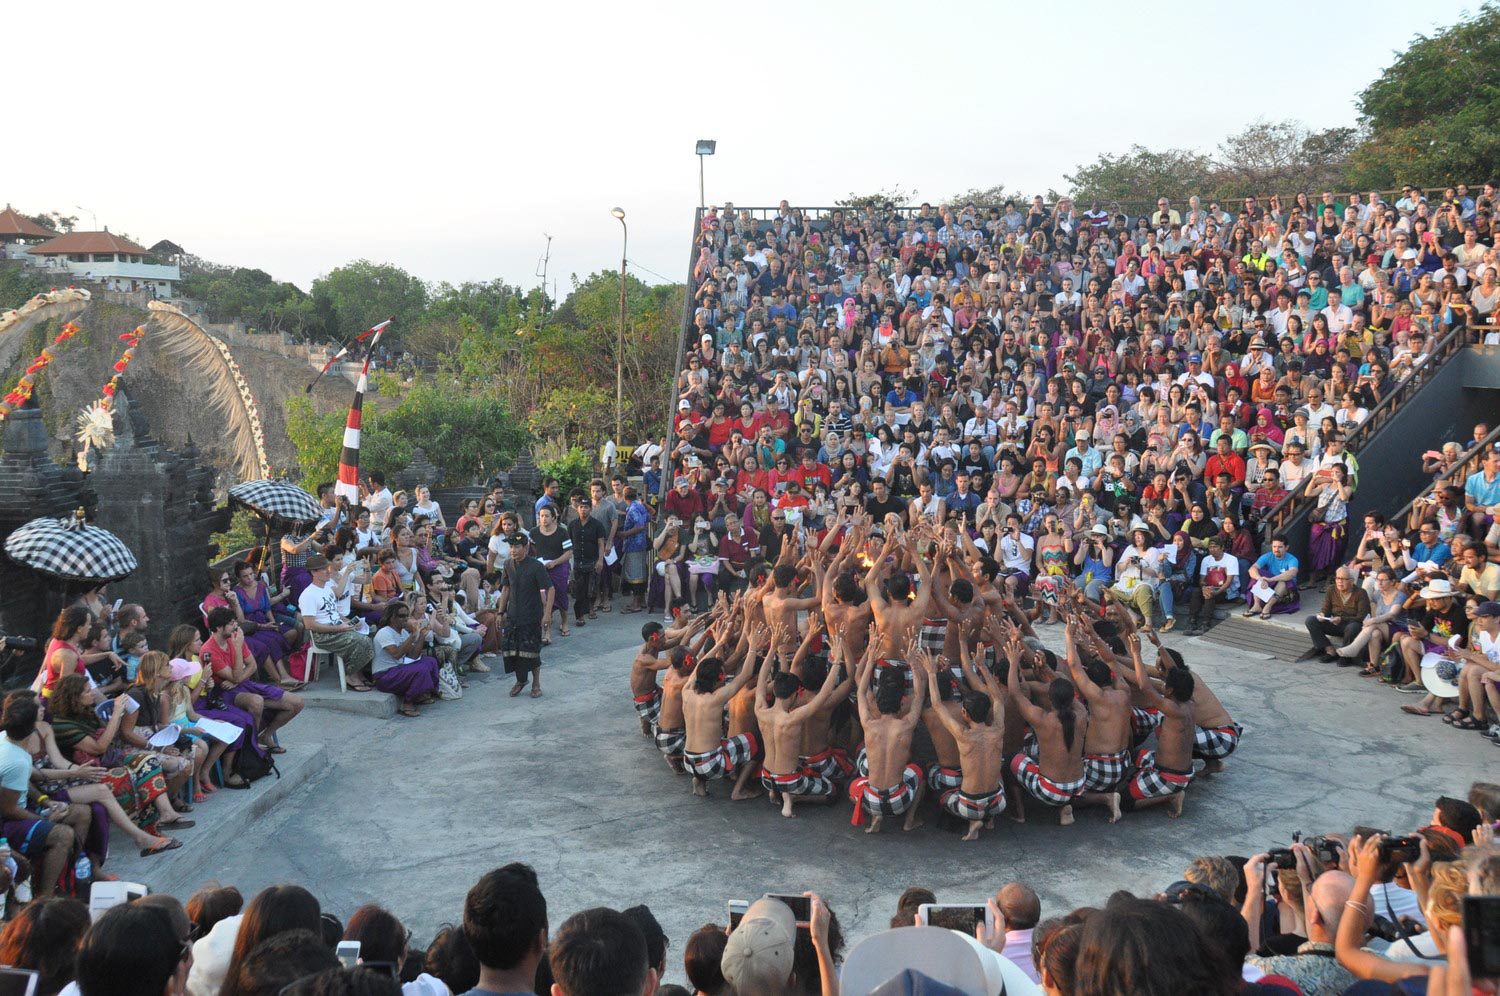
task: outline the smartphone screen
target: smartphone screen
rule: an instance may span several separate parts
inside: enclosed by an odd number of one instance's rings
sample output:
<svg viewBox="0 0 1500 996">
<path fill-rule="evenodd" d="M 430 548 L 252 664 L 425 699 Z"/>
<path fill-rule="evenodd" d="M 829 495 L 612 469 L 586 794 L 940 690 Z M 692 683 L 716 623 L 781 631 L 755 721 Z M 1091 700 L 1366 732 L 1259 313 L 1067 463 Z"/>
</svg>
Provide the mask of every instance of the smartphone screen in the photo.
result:
<svg viewBox="0 0 1500 996">
<path fill-rule="evenodd" d="M 0 969 L 0 996 L 34 996 L 38 992 L 39 982 L 39 973 L 34 970 L 4 967 Z"/>
<path fill-rule="evenodd" d="M 808 896 L 785 894 L 767 894 L 766 898 L 775 899 L 784 903 L 791 909 L 797 922 L 805 924 L 811 921 L 811 900 Z"/>
<path fill-rule="evenodd" d="M 922 904 L 918 910 L 918 924 L 955 930 L 972 937 L 978 927 L 986 922 L 987 908 L 982 904 Z"/>
<path fill-rule="evenodd" d="M 340 941 L 337 946 L 335 952 L 337 959 L 344 968 L 351 969 L 357 965 L 361 948 L 361 943 L 357 941 Z"/>
<path fill-rule="evenodd" d="M 1464 896 L 1463 901 L 1463 924 L 1471 977 L 1476 980 L 1500 977 L 1500 896 Z"/>
<path fill-rule="evenodd" d="M 728 920 L 728 930 L 731 932 L 738 927 L 748 908 L 748 901 L 742 900 L 731 900 L 727 902 Z"/>
</svg>

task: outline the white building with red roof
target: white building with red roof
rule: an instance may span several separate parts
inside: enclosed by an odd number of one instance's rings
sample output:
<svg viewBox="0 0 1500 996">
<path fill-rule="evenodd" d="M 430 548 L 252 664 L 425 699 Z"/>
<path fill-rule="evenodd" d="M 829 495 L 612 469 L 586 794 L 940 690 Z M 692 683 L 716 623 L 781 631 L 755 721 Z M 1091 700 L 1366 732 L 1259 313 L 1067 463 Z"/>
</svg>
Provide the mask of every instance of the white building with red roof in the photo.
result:
<svg viewBox="0 0 1500 996">
<path fill-rule="evenodd" d="M 63 271 L 75 278 L 99 281 L 113 291 L 147 291 L 159 298 L 171 298 L 173 285 L 182 278 L 178 265 L 163 263 L 146 249 L 130 240 L 111 233 L 106 229 L 100 232 L 73 232 L 58 236 L 40 244 L 26 247 L 26 254 L 33 265 L 45 270 Z"/>
</svg>

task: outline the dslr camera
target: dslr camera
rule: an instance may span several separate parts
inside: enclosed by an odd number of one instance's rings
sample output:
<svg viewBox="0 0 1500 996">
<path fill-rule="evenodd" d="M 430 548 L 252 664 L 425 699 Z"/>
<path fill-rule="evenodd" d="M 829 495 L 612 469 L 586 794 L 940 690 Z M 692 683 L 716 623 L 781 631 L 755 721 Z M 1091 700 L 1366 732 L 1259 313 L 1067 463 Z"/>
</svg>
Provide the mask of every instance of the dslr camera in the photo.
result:
<svg viewBox="0 0 1500 996">
<path fill-rule="evenodd" d="M 0 640 L 3 640 L 8 650 L 19 651 L 35 650 L 39 644 L 36 638 L 9 635 L 4 633 L 0 633 Z"/>
</svg>

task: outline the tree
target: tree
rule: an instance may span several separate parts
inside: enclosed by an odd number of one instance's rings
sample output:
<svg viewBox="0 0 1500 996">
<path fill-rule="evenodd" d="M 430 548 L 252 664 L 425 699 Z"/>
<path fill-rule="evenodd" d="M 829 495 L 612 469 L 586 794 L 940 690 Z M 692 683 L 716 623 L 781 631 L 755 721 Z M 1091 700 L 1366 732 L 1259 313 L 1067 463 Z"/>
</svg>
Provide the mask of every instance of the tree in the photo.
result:
<svg viewBox="0 0 1500 996">
<path fill-rule="evenodd" d="M 1493 126 L 1500 114 L 1500 7 L 1487 1 L 1478 12 L 1431 36 L 1419 35 L 1359 96 L 1360 115 L 1370 135 L 1353 154 L 1350 179 L 1362 187 L 1389 187 L 1399 183 L 1442 185 L 1457 181 L 1481 183 L 1500 175 L 1500 135 Z"/>
<path fill-rule="evenodd" d="M 22 216 L 35 223 L 50 230 L 65 234 L 72 232 L 78 220 L 77 216 L 65 215 L 59 212 L 54 211 Z"/>
<path fill-rule="evenodd" d="M 396 266 L 357 260 L 317 278 L 312 285 L 312 296 L 326 335 L 336 341 L 346 340 L 387 319 L 394 320 L 387 341 L 397 340 L 414 330 L 428 303 L 429 292 L 424 282 Z"/>
<path fill-rule="evenodd" d="M 1093 163 L 1076 167 L 1074 172 L 1065 176 L 1071 187 L 1074 200 L 1085 206 L 1095 201 L 1105 206 L 1114 201 L 1146 202 L 1162 194 L 1177 195 L 1201 189 L 1213 168 L 1212 160 L 1206 154 L 1184 149 L 1151 150 L 1139 145 L 1132 145 L 1126 153 L 1119 155 L 1103 154 Z"/>
<path fill-rule="evenodd" d="M 852 192 L 842 199 L 836 200 L 834 206 L 861 210 L 870 209 L 881 212 L 889 211 L 897 207 L 905 207 L 917 201 L 917 191 L 906 191 L 897 186 L 868 194 L 856 194 Z"/>
<path fill-rule="evenodd" d="M 1258 121 L 1220 143 L 1212 180 L 1212 189 L 1205 192 L 1223 199 L 1265 193 L 1294 194 L 1298 192 L 1312 193 L 1344 186 L 1348 158 L 1358 138 L 1355 128 L 1344 127 L 1312 132 L 1298 122 L 1288 120 L 1274 123 Z"/>
<path fill-rule="evenodd" d="M 267 272 L 258 269 L 217 267 L 186 275 L 179 286 L 181 295 L 204 303 L 211 322 L 238 321 L 265 331 L 285 331 L 322 338 L 317 311 L 311 298 L 292 283 L 275 281 Z"/>
</svg>

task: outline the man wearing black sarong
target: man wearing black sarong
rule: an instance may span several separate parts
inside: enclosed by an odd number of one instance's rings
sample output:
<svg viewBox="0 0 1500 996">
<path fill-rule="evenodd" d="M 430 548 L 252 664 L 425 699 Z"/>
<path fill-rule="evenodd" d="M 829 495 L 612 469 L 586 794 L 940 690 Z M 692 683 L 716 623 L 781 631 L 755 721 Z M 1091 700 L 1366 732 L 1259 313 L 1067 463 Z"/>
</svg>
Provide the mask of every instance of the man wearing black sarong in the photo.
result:
<svg viewBox="0 0 1500 996">
<path fill-rule="evenodd" d="M 505 583 L 499 606 L 500 615 L 504 621 L 502 652 L 505 671 L 514 675 L 516 683 L 509 693 L 514 698 L 524 689 L 529 674 L 531 678 L 531 698 L 541 697 L 540 673 L 545 597 L 553 583 L 543 563 L 535 557 L 530 538 L 523 530 L 511 541 L 510 554 L 505 570 Z"/>
</svg>

